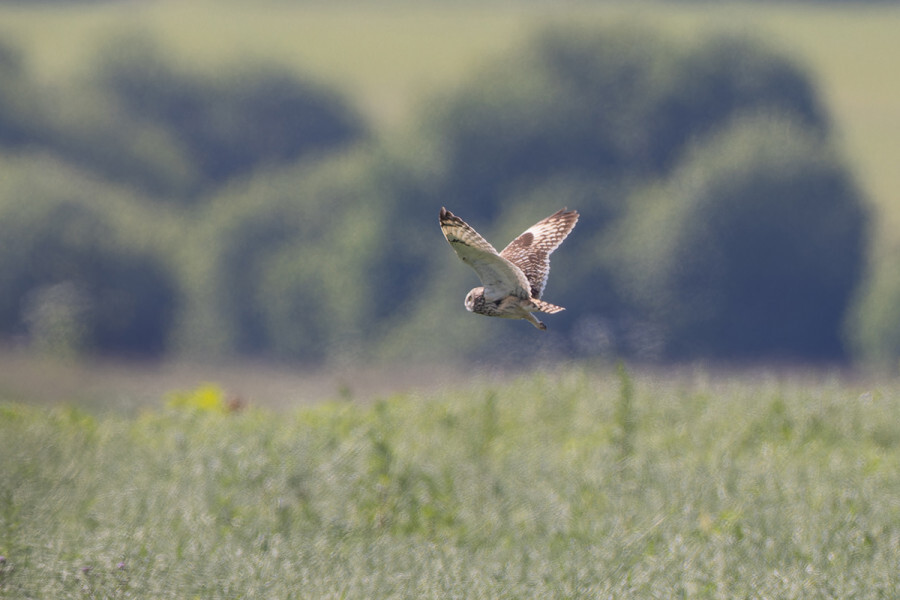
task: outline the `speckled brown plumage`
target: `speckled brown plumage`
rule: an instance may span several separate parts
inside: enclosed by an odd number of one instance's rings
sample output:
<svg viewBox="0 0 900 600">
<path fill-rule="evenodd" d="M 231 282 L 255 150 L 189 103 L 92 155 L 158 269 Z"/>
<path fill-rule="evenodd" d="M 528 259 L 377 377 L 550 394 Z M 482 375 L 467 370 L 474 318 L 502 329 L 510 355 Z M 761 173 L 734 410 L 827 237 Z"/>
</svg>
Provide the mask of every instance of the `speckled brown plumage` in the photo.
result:
<svg viewBox="0 0 900 600">
<path fill-rule="evenodd" d="M 579 216 L 577 211 L 561 210 L 535 224 L 512 241 L 503 251 L 499 252 L 469 225 L 443 207 L 438 218 L 445 237 L 461 259 L 475 270 L 484 285 L 471 290 L 465 300 L 466 310 L 487 316 L 528 320 L 537 328 L 545 330 L 546 326 L 530 313 L 537 311 L 553 314 L 565 309 L 540 300 L 548 279 L 550 254 L 559 246 L 576 224 Z"/>
</svg>

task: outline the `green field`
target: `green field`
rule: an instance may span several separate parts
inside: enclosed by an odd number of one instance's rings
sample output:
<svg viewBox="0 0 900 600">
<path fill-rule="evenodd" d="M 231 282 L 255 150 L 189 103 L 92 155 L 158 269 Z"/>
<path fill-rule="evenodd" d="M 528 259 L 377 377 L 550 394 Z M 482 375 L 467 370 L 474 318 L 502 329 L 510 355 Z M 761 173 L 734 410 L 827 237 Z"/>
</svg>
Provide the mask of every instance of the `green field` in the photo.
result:
<svg viewBox="0 0 900 600">
<path fill-rule="evenodd" d="M 750 371 L 727 374 L 688 366 L 659 373 L 636 368 L 631 376 L 608 366 L 572 365 L 521 376 L 455 368 L 333 366 L 327 373 L 255 364 L 212 366 L 53 361 L 0 348 L 0 598 L 888 598 L 900 596 L 900 390 L 898 382 L 816 373 Z M 21 45 L 29 69 L 48 86 L 83 76 L 99 43 L 114 31 L 148 30 L 160 36 L 180 62 L 200 70 L 249 58 L 274 59 L 335 85 L 388 137 L 409 128 L 430 95 L 456 86 L 484 60 L 505 52 L 546 20 L 613 21 L 639 19 L 682 36 L 725 29 L 759 37 L 791 53 L 811 69 L 833 116 L 838 139 L 879 213 L 876 220 L 882 246 L 900 244 L 900 78 L 900 6 L 853 8 L 801 5 L 620 4 L 416 4 L 199 2 L 0 4 L 0 36 Z M 228 392 L 196 387 L 203 379 L 219 382 Z"/>
<path fill-rule="evenodd" d="M 700 369 L 670 375 L 572 367 L 499 384 L 474 379 L 434 393 L 399 395 L 368 403 L 332 402 L 277 412 L 257 407 L 229 410 L 214 388 L 184 394 L 134 416 L 69 408 L 0 407 L 0 598 L 675 598 L 888 598 L 900 595 L 900 429 L 897 385 L 872 386 L 828 376 L 712 376 Z"/>
<path fill-rule="evenodd" d="M 456 84 L 482 61 L 510 49 L 540 23 L 563 20 L 603 22 L 636 19 L 688 36 L 705 31 L 733 31 L 757 37 L 789 52 L 811 68 L 832 113 L 844 149 L 881 214 L 878 223 L 889 242 L 899 242 L 900 220 L 900 170 L 895 167 L 900 151 L 900 82 L 894 72 L 900 58 L 900 7 L 895 5 L 833 6 L 814 4 L 703 4 L 605 3 L 593 6 L 534 3 L 523 7 L 504 3 L 439 5 L 407 2 L 341 4 L 202 2 L 102 3 L 70 6 L 20 4 L 0 6 L 0 33 L 22 46 L 34 71 L 47 82 L 80 75 L 100 40 L 114 31 L 147 30 L 158 33 L 182 62 L 204 68 L 250 57 L 280 61 L 346 90 L 380 127 L 404 126 L 429 96 Z"/>
</svg>

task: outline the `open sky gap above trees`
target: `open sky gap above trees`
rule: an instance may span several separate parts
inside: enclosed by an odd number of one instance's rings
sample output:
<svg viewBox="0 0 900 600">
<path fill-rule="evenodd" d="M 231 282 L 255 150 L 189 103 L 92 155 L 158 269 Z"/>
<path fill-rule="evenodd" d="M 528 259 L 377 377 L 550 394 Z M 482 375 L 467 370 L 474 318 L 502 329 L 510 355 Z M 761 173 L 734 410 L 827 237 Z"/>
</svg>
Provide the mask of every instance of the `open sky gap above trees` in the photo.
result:
<svg viewBox="0 0 900 600">
<path fill-rule="evenodd" d="M 207 356 L 240 355 L 306 361 L 398 359 L 445 360 L 501 344 L 514 349 L 508 360 L 569 357 L 620 356 L 648 360 L 722 359 L 895 362 L 900 354 L 900 280 L 871 255 L 874 216 L 835 138 L 832 117 L 802 63 L 753 39 L 711 34 L 690 42 L 637 23 L 611 25 L 550 25 L 468 75 L 460 85 L 423 97 L 407 135 L 383 135 L 339 92 L 274 63 L 251 60 L 217 71 L 190 71 L 151 34 L 127 32 L 103 40 L 83 77 L 49 93 L 31 74 L 15 44 L 0 39 L 0 339 L 57 352 L 149 356 L 177 353 Z M 582 222 L 555 259 L 549 290 L 567 310 L 550 321 L 546 336 L 512 323 L 474 318 L 461 307 L 472 274 L 455 263 L 437 227 L 437 210 L 444 204 L 501 245 L 534 221 L 564 206 L 580 210 Z"/>
</svg>

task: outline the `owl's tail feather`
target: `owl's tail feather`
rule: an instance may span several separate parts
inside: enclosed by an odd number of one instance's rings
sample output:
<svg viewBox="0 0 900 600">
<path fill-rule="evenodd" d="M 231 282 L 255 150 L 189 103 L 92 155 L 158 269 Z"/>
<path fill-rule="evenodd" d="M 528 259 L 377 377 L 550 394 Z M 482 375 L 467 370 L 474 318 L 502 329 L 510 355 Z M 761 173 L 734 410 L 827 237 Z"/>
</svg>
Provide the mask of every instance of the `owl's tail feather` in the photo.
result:
<svg viewBox="0 0 900 600">
<path fill-rule="evenodd" d="M 536 306 L 538 311 L 550 314 L 554 314 L 565 310 L 565 308 L 560 306 L 549 303 L 542 300 L 536 299 L 532 299 L 532 303 Z"/>
</svg>

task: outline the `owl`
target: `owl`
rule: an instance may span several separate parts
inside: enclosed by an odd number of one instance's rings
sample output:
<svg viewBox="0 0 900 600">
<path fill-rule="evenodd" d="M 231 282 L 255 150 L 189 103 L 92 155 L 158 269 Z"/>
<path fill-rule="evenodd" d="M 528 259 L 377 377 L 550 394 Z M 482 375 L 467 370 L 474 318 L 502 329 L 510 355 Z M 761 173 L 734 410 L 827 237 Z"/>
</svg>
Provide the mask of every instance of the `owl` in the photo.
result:
<svg viewBox="0 0 900 600">
<path fill-rule="evenodd" d="M 563 209 L 538 222 L 516 238 L 500 253 L 469 225 L 445 208 L 441 208 L 439 222 L 444 235 L 461 260 L 475 270 L 484 286 L 472 289 L 465 298 L 465 306 L 468 311 L 487 316 L 514 319 L 525 319 L 540 330 L 546 330 L 547 326 L 531 314 L 536 311 L 552 314 L 562 311 L 563 307 L 546 302 L 540 299 L 548 278 L 550 265 L 549 256 L 568 235 L 578 221 L 579 212 Z"/>
</svg>

